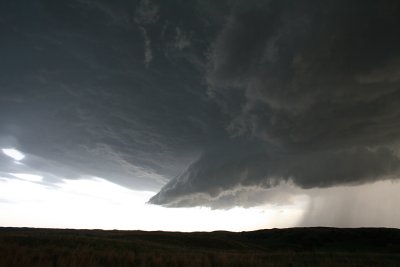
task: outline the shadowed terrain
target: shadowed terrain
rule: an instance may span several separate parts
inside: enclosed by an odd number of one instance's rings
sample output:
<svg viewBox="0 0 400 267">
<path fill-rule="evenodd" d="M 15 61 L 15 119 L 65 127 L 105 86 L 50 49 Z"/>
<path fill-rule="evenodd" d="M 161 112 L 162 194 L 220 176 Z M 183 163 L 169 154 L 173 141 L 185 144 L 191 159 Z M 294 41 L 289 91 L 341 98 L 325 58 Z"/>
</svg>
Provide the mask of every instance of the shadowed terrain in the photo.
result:
<svg viewBox="0 0 400 267">
<path fill-rule="evenodd" d="M 399 266 L 400 260 L 400 229 L 376 228 L 343 229 L 335 228 L 304 228 L 276 229 L 234 233 L 225 231 L 184 233 L 176 232 L 162 232 L 85 230 L 51 229 L 13 228 L 0 228 L 0 266 L 149 266 Z"/>
</svg>

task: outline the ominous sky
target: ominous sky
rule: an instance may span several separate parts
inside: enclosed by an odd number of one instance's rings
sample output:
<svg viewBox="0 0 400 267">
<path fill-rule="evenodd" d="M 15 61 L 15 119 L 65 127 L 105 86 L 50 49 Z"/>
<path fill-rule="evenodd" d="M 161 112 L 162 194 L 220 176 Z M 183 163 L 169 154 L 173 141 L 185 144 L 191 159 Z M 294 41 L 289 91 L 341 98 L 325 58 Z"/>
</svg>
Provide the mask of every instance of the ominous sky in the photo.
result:
<svg viewBox="0 0 400 267">
<path fill-rule="evenodd" d="M 68 0 L 64 1 L 44 0 L 0 1 L 0 225 L 124 228 L 195 230 L 220 228 L 234 230 L 303 225 L 350 226 L 381 226 L 400 227 L 399 201 L 400 145 L 400 2 L 396 0 L 373 1 L 333 0 L 234 0 Z M 88 210 L 101 213 L 121 208 L 118 214 L 126 224 L 94 224 L 87 218 L 63 224 L 44 215 L 57 210 L 61 217 L 78 217 L 80 207 L 87 205 Z M 218 222 L 209 228 L 197 224 L 193 216 L 205 212 Z M 244 214 L 253 214 L 248 221 L 233 226 L 231 218 L 241 218 Z M 178 219 L 153 226 L 148 223 L 172 216 Z M 146 218 L 139 224 L 129 224 L 136 216 Z M 26 212 L 32 208 L 45 220 Z M 182 225 L 182 218 L 191 216 L 193 220 Z"/>
</svg>

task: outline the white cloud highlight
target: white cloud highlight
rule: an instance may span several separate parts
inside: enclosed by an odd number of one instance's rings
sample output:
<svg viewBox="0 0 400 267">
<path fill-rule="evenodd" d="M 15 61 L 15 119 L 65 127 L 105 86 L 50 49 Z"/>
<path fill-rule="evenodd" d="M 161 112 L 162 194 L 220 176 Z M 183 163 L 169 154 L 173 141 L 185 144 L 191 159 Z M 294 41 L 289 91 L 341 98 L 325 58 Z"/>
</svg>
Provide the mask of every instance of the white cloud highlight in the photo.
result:
<svg viewBox="0 0 400 267">
<path fill-rule="evenodd" d="M 12 158 L 17 161 L 19 161 L 25 158 L 25 155 L 21 152 L 13 148 L 3 148 L 2 151 L 5 155 Z"/>
</svg>

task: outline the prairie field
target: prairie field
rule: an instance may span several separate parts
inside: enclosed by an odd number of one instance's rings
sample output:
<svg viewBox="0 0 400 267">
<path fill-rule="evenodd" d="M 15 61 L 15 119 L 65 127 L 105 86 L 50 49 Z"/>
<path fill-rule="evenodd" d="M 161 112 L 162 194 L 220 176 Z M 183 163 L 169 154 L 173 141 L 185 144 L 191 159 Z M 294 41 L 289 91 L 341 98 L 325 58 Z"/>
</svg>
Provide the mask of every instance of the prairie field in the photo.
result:
<svg viewBox="0 0 400 267">
<path fill-rule="evenodd" d="M 359 266 L 400 266 L 400 229 L 374 228 L 345 229 L 335 228 L 302 228 L 276 229 L 234 233 L 225 231 L 184 233 L 176 232 L 166 232 L 124 231 L 51 229 L 15 228 L 0 228 L 0 267 L 21 266 L 67 267 L 82 266 L 92 267 L 103 266 L 144 266 L 220 266 Z"/>
</svg>

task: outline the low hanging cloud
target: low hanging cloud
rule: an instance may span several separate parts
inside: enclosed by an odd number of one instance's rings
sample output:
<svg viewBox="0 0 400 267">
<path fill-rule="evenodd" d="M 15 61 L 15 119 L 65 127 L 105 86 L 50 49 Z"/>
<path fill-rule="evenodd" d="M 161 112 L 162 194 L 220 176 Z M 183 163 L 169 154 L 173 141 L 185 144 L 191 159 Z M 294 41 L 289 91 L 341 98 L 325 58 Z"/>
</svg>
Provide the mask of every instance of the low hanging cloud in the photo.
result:
<svg viewBox="0 0 400 267">
<path fill-rule="evenodd" d="M 15 148 L 27 155 L 20 166 L 7 157 L 0 156 L 0 174 L 21 173 L 40 175 L 49 183 L 60 178 L 101 177 L 136 190 L 161 191 L 149 202 L 167 206 L 210 206 L 216 208 L 290 202 L 294 188 L 315 188 L 362 184 L 385 179 L 396 179 L 399 173 L 400 99 L 400 4 L 396 1 L 310 1 L 281 0 L 259 1 L 188 1 L 172 0 L 167 3 L 157 0 L 110 1 L 72 0 L 67 2 L 15 0 L 6 4 L 0 4 L 0 31 L 7 41 L 0 44 L 0 148 Z"/>
<path fill-rule="evenodd" d="M 203 154 L 185 172 L 169 182 L 150 202 L 167 206 L 190 206 L 199 205 L 218 206 L 229 190 L 234 191 L 244 187 L 270 188 L 285 182 L 291 182 L 303 188 L 327 187 L 345 184 L 360 184 L 383 179 L 393 179 L 399 177 L 400 159 L 398 155 L 398 143 L 400 135 L 400 110 L 398 106 L 400 98 L 400 4 L 396 1 L 364 1 L 360 3 L 353 1 L 290 1 L 266 1 L 262 3 L 239 1 L 232 9 L 223 27 L 210 49 L 208 68 L 206 74 L 210 97 L 216 102 L 227 117 L 226 129 L 230 136 L 226 143 L 216 142 L 211 148 L 205 148 Z"/>
<path fill-rule="evenodd" d="M 356 185 L 362 183 L 371 182 L 381 179 L 397 178 L 399 174 L 399 159 L 390 149 L 384 148 L 373 149 L 367 148 L 352 148 L 344 150 L 312 151 L 292 153 L 285 151 L 261 152 L 259 147 L 250 144 L 238 146 L 224 147 L 219 150 L 214 149 L 202 155 L 199 160 L 192 164 L 184 173 L 168 183 L 150 202 L 167 206 L 188 206 L 203 205 L 217 208 L 231 206 L 239 206 L 258 205 L 268 202 L 273 202 L 274 197 L 268 189 L 281 186 L 285 184 L 293 184 L 302 188 L 327 187 L 343 184 L 348 185 Z M 290 194 L 284 195 L 285 191 L 280 191 L 280 202 L 290 201 Z"/>
</svg>

